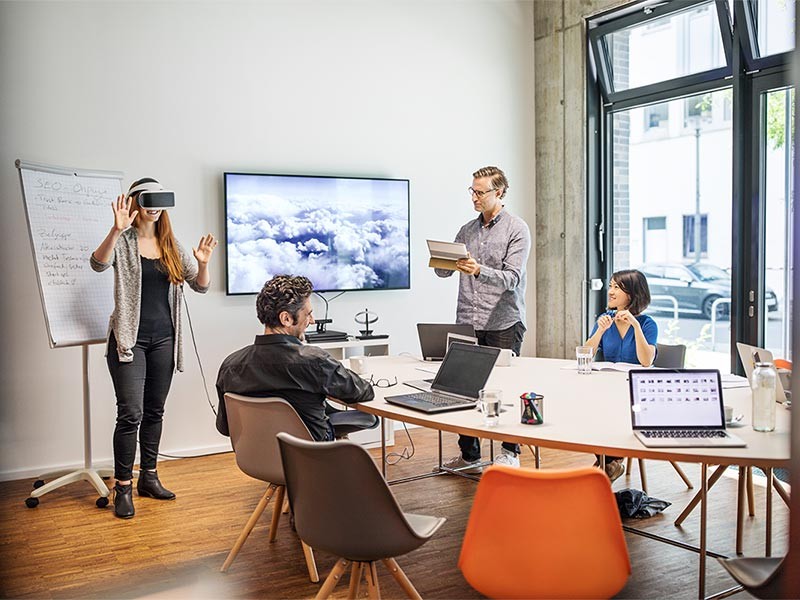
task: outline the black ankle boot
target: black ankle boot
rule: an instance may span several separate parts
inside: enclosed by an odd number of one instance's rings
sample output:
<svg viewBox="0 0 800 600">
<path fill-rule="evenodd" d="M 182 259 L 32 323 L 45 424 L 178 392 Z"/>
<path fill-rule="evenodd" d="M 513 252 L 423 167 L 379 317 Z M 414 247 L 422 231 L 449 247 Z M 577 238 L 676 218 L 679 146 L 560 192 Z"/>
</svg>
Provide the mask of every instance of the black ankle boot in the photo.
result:
<svg viewBox="0 0 800 600">
<path fill-rule="evenodd" d="M 139 476 L 137 483 L 137 491 L 139 496 L 148 497 L 163 500 L 172 500 L 177 497 L 174 493 L 163 487 L 158 477 L 157 471 L 141 470 Z"/>
<path fill-rule="evenodd" d="M 135 511 L 132 496 L 132 483 L 125 485 L 121 485 L 117 482 L 113 488 L 114 492 L 114 508 L 115 516 L 119 518 L 128 519 L 134 517 Z"/>
</svg>

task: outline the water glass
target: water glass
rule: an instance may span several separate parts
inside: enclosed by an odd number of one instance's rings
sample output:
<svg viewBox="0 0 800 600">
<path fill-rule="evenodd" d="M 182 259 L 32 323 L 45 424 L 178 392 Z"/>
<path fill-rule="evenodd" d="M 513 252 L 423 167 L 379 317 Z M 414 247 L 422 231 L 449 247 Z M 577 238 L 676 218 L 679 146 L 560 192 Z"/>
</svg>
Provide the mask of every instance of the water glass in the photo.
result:
<svg viewBox="0 0 800 600">
<path fill-rule="evenodd" d="M 576 346 L 576 354 L 578 369 L 577 368 L 579 374 L 591 374 L 592 370 L 593 350 L 592 346 Z"/>
<path fill-rule="evenodd" d="M 502 391 L 497 389 L 480 389 L 479 396 L 478 409 L 482 412 L 484 425 L 488 427 L 495 427 L 499 424 L 502 399 Z"/>
</svg>

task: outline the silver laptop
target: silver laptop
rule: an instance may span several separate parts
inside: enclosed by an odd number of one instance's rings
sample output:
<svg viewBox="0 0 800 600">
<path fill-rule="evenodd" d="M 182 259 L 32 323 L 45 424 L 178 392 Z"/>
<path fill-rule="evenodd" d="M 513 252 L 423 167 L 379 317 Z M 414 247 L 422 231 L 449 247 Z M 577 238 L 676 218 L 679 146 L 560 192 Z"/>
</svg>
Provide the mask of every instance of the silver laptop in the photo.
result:
<svg viewBox="0 0 800 600">
<path fill-rule="evenodd" d="M 480 390 L 484 388 L 499 354 L 500 350 L 496 348 L 458 343 L 452 343 L 438 372 L 431 385 L 431 391 L 385 397 L 385 402 L 428 413 L 435 413 L 472 408 L 476 405 Z"/>
<path fill-rule="evenodd" d="M 659 370 L 630 370 L 629 377 L 632 427 L 635 435 L 646 447 L 746 447 L 745 441 L 726 431 L 720 373 L 716 370 L 684 369 L 663 369 Z"/>
<path fill-rule="evenodd" d="M 756 362 L 770 362 L 774 363 L 774 358 L 771 351 L 739 342 L 736 343 L 737 350 L 748 380 L 752 383 L 752 376 Z M 782 384 L 780 377 L 776 377 L 776 400 L 781 403 L 786 401 L 790 396 L 785 390 Z"/>
<path fill-rule="evenodd" d="M 472 324 L 450 324 L 428 323 L 418 323 L 417 326 L 422 356 L 425 361 L 441 361 L 444 357 L 447 351 L 447 337 L 448 333 L 466 336 L 471 338 L 475 338 L 475 330 Z"/>
</svg>

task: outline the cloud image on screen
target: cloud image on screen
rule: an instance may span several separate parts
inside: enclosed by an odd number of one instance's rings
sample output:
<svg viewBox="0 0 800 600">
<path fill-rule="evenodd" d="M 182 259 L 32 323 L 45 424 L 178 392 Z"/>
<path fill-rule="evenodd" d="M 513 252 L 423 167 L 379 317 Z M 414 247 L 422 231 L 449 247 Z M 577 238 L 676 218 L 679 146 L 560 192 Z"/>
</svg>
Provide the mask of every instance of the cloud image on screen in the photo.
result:
<svg viewBox="0 0 800 600">
<path fill-rule="evenodd" d="M 402 180 L 241 174 L 225 173 L 228 294 L 258 293 L 266 281 L 278 274 L 304 275 L 310 279 L 316 291 L 390 289 L 406 289 L 410 287 L 408 181 Z"/>
</svg>

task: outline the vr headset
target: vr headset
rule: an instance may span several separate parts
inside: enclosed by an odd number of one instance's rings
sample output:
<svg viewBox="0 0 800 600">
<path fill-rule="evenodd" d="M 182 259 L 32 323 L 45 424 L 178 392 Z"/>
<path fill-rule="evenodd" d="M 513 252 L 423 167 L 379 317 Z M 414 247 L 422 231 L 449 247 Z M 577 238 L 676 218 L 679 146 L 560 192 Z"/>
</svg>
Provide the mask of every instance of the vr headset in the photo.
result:
<svg viewBox="0 0 800 600">
<path fill-rule="evenodd" d="M 129 198 L 138 192 L 137 202 L 141 208 L 151 210 L 160 210 L 174 208 L 175 204 L 175 196 L 174 192 L 166 190 L 157 182 L 147 182 L 138 185 L 129 190 L 128 195 Z"/>
</svg>

